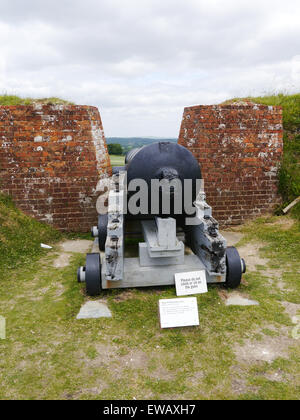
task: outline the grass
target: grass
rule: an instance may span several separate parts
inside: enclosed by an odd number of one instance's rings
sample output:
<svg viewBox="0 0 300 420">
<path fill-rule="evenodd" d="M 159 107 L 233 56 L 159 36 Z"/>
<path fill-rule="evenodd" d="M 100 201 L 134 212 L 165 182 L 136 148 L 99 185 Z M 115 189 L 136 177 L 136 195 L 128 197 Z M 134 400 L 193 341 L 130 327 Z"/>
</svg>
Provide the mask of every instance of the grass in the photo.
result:
<svg viewBox="0 0 300 420">
<path fill-rule="evenodd" d="M 10 198 L 0 193 L 0 270 L 3 274 L 9 270 L 25 264 L 33 264 L 36 259 L 46 253 L 39 244 L 44 243 L 53 243 L 61 238 L 61 234 L 46 224 L 41 224 L 36 220 L 26 215 L 17 209 Z"/>
<path fill-rule="evenodd" d="M 125 165 L 125 156 L 119 155 L 110 155 L 111 165 L 112 167 L 121 166 Z"/>
<path fill-rule="evenodd" d="M 300 92 L 299 94 L 289 95 L 282 94 L 259 97 L 236 98 L 224 103 L 232 103 L 240 101 L 249 101 L 261 104 L 277 106 L 281 106 L 283 110 L 284 145 L 284 152 L 279 175 L 279 190 L 283 198 L 283 204 L 278 212 L 300 195 Z M 300 202 L 293 209 L 291 213 L 300 221 Z"/>
<path fill-rule="evenodd" d="M 157 313 L 158 299 L 175 297 L 174 287 L 103 291 L 101 298 L 106 300 L 113 314 L 112 319 L 84 320 L 77 321 L 75 317 L 86 298 L 83 285 L 76 283 L 76 267 L 84 262 L 85 255 L 73 254 L 69 267 L 57 269 L 52 265 L 60 251 L 56 246 L 42 257 L 37 264 L 24 263 L 22 267 L 12 268 L 0 283 L 0 314 L 7 318 L 7 339 L 0 341 L 0 398 L 21 399 L 201 399 L 299 399 L 300 350 L 298 341 L 292 342 L 291 347 L 286 349 L 286 357 L 279 356 L 271 363 L 260 362 L 248 363 L 240 361 L 235 349 L 237 345 L 242 345 L 247 341 L 278 340 L 284 333 L 289 337 L 293 326 L 282 305 L 286 301 L 300 304 L 299 224 L 295 223 L 288 227 L 278 222 L 286 219 L 282 217 L 260 219 L 243 226 L 244 238 L 240 244 L 256 241 L 263 244 L 260 253 L 262 257 L 269 258 L 268 274 L 259 267 L 247 273 L 240 291 L 261 302 L 259 307 L 226 307 L 221 298 L 221 287 L 210 287 L 207 294 L 197 296 L 200 320 L 200 327 L 160 330 Z M 283 272 L 284 290 L 278 286 L 272 271 L 280 268 Z M 270 375 L 280 372 L 280 381 L 270 380 Z"/>
<path fill-rule="evenodd" d="M 32 98 L 23 98 L 15 95 L 11 95 L 3 94 L 5 95 L 0 95 L 0 106 L 9 106 L 26 105 L 30 105 L 34 103 L 47 104 L 71 104 L 73 103 L 56 97 L 44 98 L 38 98 L 40 99 Z"/>
</svg>

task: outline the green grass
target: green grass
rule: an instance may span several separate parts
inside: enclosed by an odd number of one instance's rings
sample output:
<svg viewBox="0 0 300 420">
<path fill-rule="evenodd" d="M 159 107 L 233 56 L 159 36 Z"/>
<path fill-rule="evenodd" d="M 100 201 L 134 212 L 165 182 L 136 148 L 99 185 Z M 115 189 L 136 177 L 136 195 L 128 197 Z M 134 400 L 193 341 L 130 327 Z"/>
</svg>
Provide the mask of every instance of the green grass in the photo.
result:
<svg viewBox="0 0 300 420">
<path fill-rule="evenodd" d="M 18 96 L 5 94 L 4 95 L 0 95 L 0 106 L 9 106 L 26 105 L 30 105 L 34 103 L 49 104 L 71 104 L 73 103 L 59 98 L 54 97 L 46 98 L 23 98 Z"/>
<path fill-rule="evenodd" d="M 300 92 L 299 94 L 289 95 L 282 94 L 259 97 L 236 98 L 224 103 L 231 103 L 241 101 L 241 100 L 254 102 L 260 104 L 281 106 L 283 110 L 284 145 L 284 153 L 279 174 L 279 190 L 283 198 L 283 204 L 278 212 L 300 195 Z M 291 213 L 300 220 L 300 202 L 294 208 Z"/>
<path fill-rule="evenodd" d="M 123 166 L 125 163 L 125 156 L 119 155 L 110 155 L 111 165 L 113 167 L 119 166 Z"/>
<path fill-rule="evenodd" d="M 41 247 L 39 243 L 49 243 L 51 244 L 61 238 L 61 234 L 56 230 L 45 224 L 40 223 L 36 220 L 26 215 L 17 209 L 10 198 L 0 193 L 0 271 L 3 273 L 8 271 L 8 270 L 27 263 L 32 263 L 40 256 L 46 253 Z"/>
<path fill-rule="evenodd" d="M 76 267 L 84 262 L 85 255 L 73 254 L 70 265 L 62 269 L 54 268 L 53 263 L 59 252 L 58 247 L 46 252 L 37 264 L 24 263 L 21 267 L 10 269 L 8 275 L 3 276 L 0 283 L 0 314 L 6 317 L 7 327 L 7 339 L 0 341 L 0 398 L 37 399 L 210 399 L 299 399 L 300 348 L 296 340 L 286 349 L 287 357 L 277 357 L 272 363 L 258 362 L 244 363 L 238 360 L 234 348 L 248 340 L 260 342 L 264 340 L 279 339 L 285 334 L 289 337 L 293 326 L 282 305 L 284 301 L 300 304 L 299 224 L 288 227 L 277 223 L 286 218 L 273 217 L 260 219 L 243 226 L 244 238 L 240 244 L 256 241 L 263 244 L 260 253 L 263 258 L 270 258 L 268 265 L 269 275 L 259 267 L 254 271 L 248 272 L 239 291 L 260 302 L 259 307 L 226 307 L 220 296 L 221 287 L 210 287 L 207 294 L 197 296 L 199 309 L 200 327 L 160 330 L 157 311 L 159 299 L 176 297 L 174 287 L 103 291 L 101 298 L 106 300 L 113 314 L 112 319 L 84 320 L 77 321 L 75 317 L 86 298 L 83 285 L 76 283 Z M 283 279 L 286 289 L 280 289 L 272 275 L 272 268 L 283 270 Z M 280 372 L 280 381 L 269 380 L 271 374 Z M 241 389 L 236 389 L 236 383 L 242 384 Z"/>
</svg>

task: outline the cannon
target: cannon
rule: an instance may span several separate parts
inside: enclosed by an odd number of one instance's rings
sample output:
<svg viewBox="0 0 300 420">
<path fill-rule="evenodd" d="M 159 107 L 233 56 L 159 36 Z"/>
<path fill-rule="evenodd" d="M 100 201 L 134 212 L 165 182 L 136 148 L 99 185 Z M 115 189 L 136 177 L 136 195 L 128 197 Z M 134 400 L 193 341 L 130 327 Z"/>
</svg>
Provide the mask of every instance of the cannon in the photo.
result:
<svg viewBox="0 0 300 420">
<path fill-rule="evenodd" d="M 87 294 L 91 296 L 99 295 L 102 290 L 114 288 L 128 288 L 173 285 L 175 274 L 204 270 L 207 283 L 218 283 L 230 288 L 238 287 L 246 267 L 245 261 L 240 257 L 236 248 L 227 246 L 226 239 L 219 233 L 219 224 L 212 216 L 212 208 L 207 204 L 202 179 L 200 166 L 190 151 L 178 144 L 166 142 L 160 142 L 129 151 L 125 159 L 125 166 L 114 168 L 107 193 L 108 202 L 107 209 L 98 216 L 98 224 L 91 229 L 98 251 L 87 254 L 85 266 L 79 268 L 77 274 L 78 282 L 85 282 Z M 138 244 L 138 256 L 125 258 L 126 238 L 133 234 L 144 237 Z"/>
</svg>

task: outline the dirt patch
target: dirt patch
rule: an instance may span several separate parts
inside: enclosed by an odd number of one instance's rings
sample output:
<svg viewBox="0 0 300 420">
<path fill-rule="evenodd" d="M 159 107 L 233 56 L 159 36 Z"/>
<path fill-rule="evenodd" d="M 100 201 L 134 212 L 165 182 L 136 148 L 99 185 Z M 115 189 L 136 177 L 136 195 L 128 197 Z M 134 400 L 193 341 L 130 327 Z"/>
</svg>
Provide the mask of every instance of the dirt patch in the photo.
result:
<svg viewBox="0 0 300 420">
<path fill-rule="evenodd" d="M 239 253 L 242 258 L 244 258 L 247 266 L 247 270 L 252 271 L 256 271 L 256 267 L 257 265 L 261 265 L 266 266 L 270 260 L 260 257 L 259 252 L 260 248 L 261 248 L 265 245 L 261 243 L 255 243 L 251 242 L 239 248 L 238 249 Z"/>
<path fill-rule="evenodd" d="M 113 344 L 99 343 L 95 345 L 98 355 L 91 359 L 87 358 L 81 351 L 79 358 L 84 359 L 86 364 L 90 367 L 94 368 L 105 365 L 107 366 L 111 366 L 116 363 L 118 363 L 118 370 L 128 367 L 135 369 L 144 369 L 147 367 L 149 359 L 148 355 L 139 349 L 131 350 L 128 354 L 121 356 L 118 353 L 118 347 Z"/>
<path fill-rule="evenodd" d="M 300 304 L 296 304 L 289 302 L 285 301 L 280 303 L 284 306 L 286 312 L 290 317 L 292 320 L 296 317 L 299 316 L 300 318 Z"/>
<path fill-rule="evenodd" d="M 277 220 L 273 223 L 270 223 L 270 225 L 279 226 L 284 230 L 288 230 L 293 226 L 295 222 L 294 219 L 291 218 L 287 216 L 282 216 L 277 218 L 279 219 Z"/>
<path fill-rule="evenodd" d="M 158 380 L 170 381 L 174 380 L 175 376 L 175 373 L 168 370 L 161 366 L 158 367 L 158 368 L 151 372 L 149 374 L 150 377 L 155 379 Z M 189 379 L 189 383 L 194 380 L 194 377 L 190 378 Z"/>
<path fill-rule="evenodd" d="M 88 395 L 99 396 L 105 387 L 107 385 L 104 383 L 100 383 L 96 386 L 91 388 L 84 388 L 73 393 L 65 393 L 63 397 L 63 399 L 70 400 L 77 400 L 81 398 L 83 394 L 84 395 Z"/>
<path fill-rule="evenodd" d="M 55 293 L 55 297 L 60 297 L 65 291 L 65 289 L 63 285 L 61 284 L 57 284 Z"/>
<path fill-rule="evenodd" d="M 263 274 L 272 279 L 272 278 L 277 280 L 282 278 L 283 271 L 277 269 L 265 268 L 264 272 Z"/>
<path fill-rule="evenodd" d="M 232 377 L 231 382 L 231 389 L 233 394 L 238 395 L 244 394 L 247 393 L 252 393 L 254 394 L 258 392 L 259 388 L 255 386 L 248 383 L 246 378 L 247 376 L 247 371 L 239 366 L 237 365 L 236 365 L 232 367 L 231 374 Z"/>
<path fill-rule="evenodd" d="M 283 271 L 276 269 L 265 267 L 263 273 L 264 276 L 268 277 L 269 280 L 271 284 L 277 287 L 281 290 L 284 291 L 290 290 L 286 283 L 283 280 Z"/>
<path fill-rule="evenodd" d="M 236 291 L 228 293 L 226 293 L 218 292 L 219 296 L 224 301 L 225 305 L 230 306 L 230 305 L 237 306 L 256 306 L 260 304 L 256 301 L 252 300 L 247 296 Z"/>
<path fill-rule="evenodd" d="M 124 368 L 140 369 L 142 370 L 147 369 L 149 360 L 149 356 L 144 352 L 140 350 L 131 350 L 129 354 L 120 357 L 121 366 L 124 366 Z"/>
<path fill-rule="evenodd" d="M 31 300 L 38 300 L 43 299 L 44 295 L 46 295 L 49 290 L 50 290 L 50 286 L 46 286 L 48 287 L 40 288 L 35 289 L 37 290 L 32 291 L 32 293 L 28 293 L 27 295 L 20 295 L 16 297 L 18 298 L 22 297 L 20 296 L 27 298 Z"/>
<path fill-rule="evenodd" d="M 80 351 L 79 358 L 84 361 L 84 368 L 94 370 L 95 368 L 104 367 L 109 368 L 112 377 L 118 379 L 122 376 L 125 369 L 129 369 L 131 371 L 142 371 L 145 375 L 158 380 L 164 380 L 169 381 L 174 379 L 175 374 L 161 365 L 159 358 L 155 358 L 155 362 L 158 362 L 154 370 L 149 370 L 149 364 L 152 357 L 140 349 L 132 349 L 125 355 L 119 355 L 117 346 L 103 343 L 95 345 L 98 355 L 92 359 L 88 358 L 83 352 Z M 193 381 L 198 382 L 203 376 L 202 371 L 194 374 Z"/>
<path fill-rule="evenodd" d="M 53 263 L 53 267 L 58 268 L 63 268 L 69 266 L 71 257 L 72 257 L 72 253 L 86 253 L 90 251 L 93 244 L 93 241 L 87 240 L 81 240 L 77 239 L 79 240 L 68 240 L 61 243 L 60 242 L 60 247 L 64 252 L 58 254 L 56 259 L 55 259 Z"/>
<path fill-rule="evenodd" d="M 275 382 L 286 382 L 287 380 L 286 375 L 284 375 L 282 371 L 279 368 L 277 371 L 269 373 L 265 373 L 263 376 L 270 381 Z"/>
<path fill-rule="evenodd" d="M 235 394 L 240 395 L 238 394 L 243 394 L 247 392 L 249 392 L 249 388 L 247 386 L 246 380 L 242 378 L 234 378 L 232 381 L 231 385 L 232 391 Z"/>
<path fill-rule="evenodd" d="M 29 300 L 34 302 L 38 302 L 43 300 L 43 296 L 37 296 L 35 297 L 30 297 Z"/>
<path fill-rule="evenodd" d="M 87 362 L 89 366 L 96 367 L 104 365 L 109 365 L 113 360 L 117 358 L 117 348 L 113 345 L 102 343 L 100 344 L 96 344 L 95 347 L 97 351 L 98 355 L 93 359 L 88 359 Z"/>
<path fill-rule="evenodd" d="M 295 342 L 291 339 L 284 335 L 279 336 L 281 337 L 266 337 L 261 341 L 256 341 L 246 340 L 243 346 L 237 345 L 235 346 L 234 351 L 238 361 L 244 363 L 250 364 L 258 362 L 266 362 L 270 363 L 276 359 L 280 357 L 287 358 L 288 354 L 289 346 L 292 346 Z"/>
<path fill-rule="evenodd" d="M 243 237 L 243 234 L 239 232 L 227 231 L 220 231 L 221 235 L 225 238 L 227 242 L 227 246 L 233 246 L 237 244 Z"/>
<path fill-rule="evenodd" d="M 61 249 L 65 252 L 76 253 L 86 253 L 90 251 L 93 245 L 93 241 L 87 240 L 81 240 L 77 239 L 79 240 L 67 240 L 60 244 Z"/>
<path fill-rule="evenodd" d="M 205 377 L 205 373 L 202 371 L 204 370 L 196 370 L 192 376 L 189 376 L 186 382 L 194 387 L 202 386 L 200 385 Z M 173 379 L 175 376 L 176 375 L 173 375 Z M 163 377 L 162 379 L 164 379 Z"/>
<path fill-rule="evenodd" d="M 229 294 L 228 293 L 225 289 L 217 289 L 217 292 L 222 301 L 226 301 L 228 297 Z"/>
<path fill-rule="evenodd" d="M 62 268 L 67 267 L 70 263 L 71 254 L 63 253 L 57 257 L 53 263 L 53 266 L 56 268 Z"/>
<path fill-rule="evenodd" d="M 118 296 L 114 297 L 114 301 L 117 302 L 121 302 L 126 301 L 133 298 L 133 292 L 130 290 L 122 290 Z"/>
</svg>

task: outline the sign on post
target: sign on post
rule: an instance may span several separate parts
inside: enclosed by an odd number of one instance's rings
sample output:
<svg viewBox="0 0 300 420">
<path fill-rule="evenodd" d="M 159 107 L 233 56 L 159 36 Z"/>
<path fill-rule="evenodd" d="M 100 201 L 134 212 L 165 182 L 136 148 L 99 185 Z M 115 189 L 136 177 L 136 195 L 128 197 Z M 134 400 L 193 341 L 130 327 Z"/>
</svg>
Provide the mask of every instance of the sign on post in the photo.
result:
<svg viewBox="0 0 300 420">
<path fill-rule="evenodd" d="M 204 269 L 199 271 L 182 273 L 176 273 L 175 278 L 176 292 L 177 296 L 182 296 L 187 295 L 207 293 L 208 292 L 206 278 L 206 273 Z"/>
<path fill-rule="evenodd" d="M 190 326 L 194 326 L 199 325 L 199 316 L 198 312 L 197 299 L 194 297 L 190 298 L 186 298 L 164 299 L 159 300 L 159 304 L 160 322 L 161 328 L 169 328 Z"/>
</svg>

